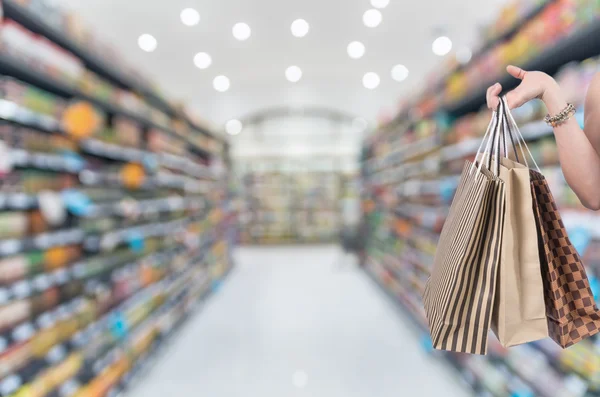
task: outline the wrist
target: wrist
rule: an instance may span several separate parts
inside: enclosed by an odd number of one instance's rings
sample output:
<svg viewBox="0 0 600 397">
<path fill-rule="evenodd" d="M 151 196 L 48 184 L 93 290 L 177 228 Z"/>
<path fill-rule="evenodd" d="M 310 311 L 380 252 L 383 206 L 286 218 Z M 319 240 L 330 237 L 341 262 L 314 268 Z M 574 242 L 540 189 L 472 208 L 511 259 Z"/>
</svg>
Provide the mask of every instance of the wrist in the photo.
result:
<svg viewBox="0 0 600 397">
<path fill-rule="evenodd" d="M 543 93 L 541 99 L 544 103 L 550 115 L 554 115 L 558 113 L 563 110 L 567 106 L 567 102 L 558 84 L 552 79 L 550 83 Z"/>
</svg>

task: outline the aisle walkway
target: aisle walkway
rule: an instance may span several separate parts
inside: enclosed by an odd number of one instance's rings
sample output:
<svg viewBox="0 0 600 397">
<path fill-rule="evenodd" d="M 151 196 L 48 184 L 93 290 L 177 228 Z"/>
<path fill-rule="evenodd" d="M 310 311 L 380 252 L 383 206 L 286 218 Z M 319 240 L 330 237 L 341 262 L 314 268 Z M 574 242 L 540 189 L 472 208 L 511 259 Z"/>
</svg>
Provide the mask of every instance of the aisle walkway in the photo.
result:
<svg viewBox="0 0 600 397">
<path fill-rule="evenodd" d="M 421 352 L 414 329 L 400 316 L 386 296 L 359 270 L 352 267 L 341 268 L 335 265 L 339 252 L 333 247 L 305 247 L 242 248 L 238 254 L 237 266 L 219 292 L 211 297 L 204 308 L 183 328 L 161 359 L 126 397 L 330 397 L 467 396 L 466 388 L 453 379 L 457 376 L 444 365 Z"/>
</svg>

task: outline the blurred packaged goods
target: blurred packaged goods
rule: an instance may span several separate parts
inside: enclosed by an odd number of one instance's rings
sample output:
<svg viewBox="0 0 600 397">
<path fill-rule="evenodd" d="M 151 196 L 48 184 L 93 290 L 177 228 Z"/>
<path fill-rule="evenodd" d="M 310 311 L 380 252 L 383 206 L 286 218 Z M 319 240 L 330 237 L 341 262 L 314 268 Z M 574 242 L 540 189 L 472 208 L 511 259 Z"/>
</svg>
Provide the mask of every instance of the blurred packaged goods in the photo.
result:
<svg viewBox="0 0 600 397">
<path fill-rule="evenodd" d="M 224 147 L 220 141 L 211 136 L 208 128 L 191 119 L 198 119 L 183 107 L 177 108 L 163 99 L 137 71 L 127 67 L 115 51 L 95 40 L 91 34 L 82 28 L 76 17 L 65 14 L 55 6 L 43 1 L 15 1 L 8 0 L 3 3 L 5 18 L 0 21 L 0 72 L 13 76 L 64 97 L 76 97 L 91 101 L 101 109 L 126 116 L 144 124 L 148 124 L 182 136 L 201 152 L 222 154 Z M 39 98 L 39 92 L 27 86 L 27 90 L 16 90 L 15 95 L 31 94 Z M 54 25 L 59 20 L 64 22 Z M 41 108 L 40 113 L 46 114 Z"/>
<path fill-rule="evenodd" d="M 555 73 L 557 68 L 572 60 L 582 60 L 598 54 L 600 45 L 594 39 L 600 31 L 598 20 L 600 13 L 600 3 L 596 0 L 522 0 L 510 2 L 495 23 L 480 37 L 485 41 L 471 49 L 472 55 L 466 63 L 460 63 L 456 58 L 450 59 L 434 72 L 420 95 L 416 95 L 414 100 L 406 103 L 396 119 L 405 118 L 409 111 L 418 118 L 432 115 L 437 112 L 446 110 L 454 115 L 462 113 L 465 109 L 469 111 L 480 105 L 479 98 L 485 94 L 485 89 L 494 82 L 501 81 L 507 90 L 517 84 L 505 78 L 505 65 L 514 64 L 533 70 L 539 70 Z"/>
<path fill-rule="evenodd" d="M 0 371 L 0 396 L 101 395 L 123 389 L 142 366 L 149 362 L 153 351 L 229 271 L 232 265 L 231 248 L 235 240 L 235 214 L 231 211 L 227 172 L 216 175 L 211 168 L 212 162 L 224 166 L 227 146 L 207 130 L 200 130 L 176 109 L 156 96 L 139 73 L 124 67 L 111 50 L 96 42 L 77 21 L 44 1 L 7 1 L 2 2 L 5 17 L 0 24 L 0 133 Z"/>
<path fill-rule="evenodd" d="M 102 60 L 109 60 L 113 69 L 118 71 L 129 79 L 135 81 L 137 85 L 152 86 L 151 82 L 137 70 L 127 64 L 114 48 L 98 40 L 81 19 L 75 14 L 69 13 L 59 8 L 56 2 L 51 2 L 44 0 L 8 0 L 3 2 L 8 17 L 18 20 L 23 18 L 38 21 L 43 21 L 47 35 L 50 40 L 60 41 L 56 44 L 66 47 L 65 42 L 71 47 L 86 56 L 79 56 L 85 62 L 90 57 L 96 57 Z"/>
<path fill-rule="evenodd" d="M 465 159 L 473 159 L 492 114 L 485 106 L 485 87 L 499 79 L 507 89 L 517 84 L 503 77 L 505 64 L 509 63 L 537 65 L 535 69 L 551 72 L 578 110 L 576 117 L 583 127 L 583 102 L 591 77 L 600 70 L 600 39 L 591 33 L 600 28 L 600 3 L 596 1 L 556 1 L 545 2 L 524 1 L 511 3 L 487 32 L 487 41 L 466 66 L 454 62 L 443 67 L 453 70 L 428 87 L 417 101 L 408 104 L 390 124 L 382 126 L 365 143 L 362 160 L 363 212 L 370 229 L 366 267 L 380 285 L 405 307 L 424 331 L 424 339 L 429 338 L 420 297 L 432 263 L 440 231 L 452 200 Z M 478 393 L 495 395 L 587 396 L 599 392 L 600 358 L 595 338 L 565 350 L 547 340 L 505 350 L 491 337 L 492 352 L 486 357 L 466 356 L 442 352 L 433 353 L 447 360 Z M 546 115 L 542 102 L 532 101 L 513 113 L 536 161 L 543 169 L 576 247 L 583 256 L 597 300 L 600 256 L 600 217 L 584 208 L 566 183 L 559 166 L 557 149 L 552 130 L 541 119 Z M 548 57 L 548 52 L 566 48 L 567 44 L 587 49 L 576 53 L 563 52 L 563 57 Z M 415 132 L 419 124 L 431 125 L 432 134 L 420 136 Z M 433 87 L 444 87 L 440 94 L 436 94 Z"/>
<path fill-rule="evenodd" d="M 344 198 L 356 196 L 352 188 L 352 177 L 339 172 L 311 172 L 282 173 L 278 172 L 261 172 L 247 173 L 242 176 L 244 204 L 245 209 L 242 213 L 242 243 L 292 243 L 329 242 L 336 241 L 340 232 L 343 208 L 340 204 Z"/>
</svg>

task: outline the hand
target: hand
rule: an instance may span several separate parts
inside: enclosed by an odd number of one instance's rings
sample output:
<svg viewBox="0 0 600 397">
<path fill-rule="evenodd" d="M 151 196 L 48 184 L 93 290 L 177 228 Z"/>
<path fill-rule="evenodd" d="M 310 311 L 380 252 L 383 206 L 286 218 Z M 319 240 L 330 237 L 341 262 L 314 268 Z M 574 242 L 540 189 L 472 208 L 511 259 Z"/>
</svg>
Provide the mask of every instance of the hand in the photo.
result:
<svg viewBox="0 0 600 397">
<path fill-rule="evenodd" d="M 506 94 L 507 101 L 510 109 L 519 107 L 531 100 L 536 98 L 544 100 L 547 93 L 558 91 L 558 85 L 553 78 L 545 73 L 536 71 L 526 71 L 518 67 L 510 65 L 507 68 L 508 73 L 518 79 L 522 80 L 518 87 Z M 503 88 L 498 82 L 487 89 L 487 107 L 495 111 L 498 107 L 500 99 L 499 96 Z"/>
</svg>

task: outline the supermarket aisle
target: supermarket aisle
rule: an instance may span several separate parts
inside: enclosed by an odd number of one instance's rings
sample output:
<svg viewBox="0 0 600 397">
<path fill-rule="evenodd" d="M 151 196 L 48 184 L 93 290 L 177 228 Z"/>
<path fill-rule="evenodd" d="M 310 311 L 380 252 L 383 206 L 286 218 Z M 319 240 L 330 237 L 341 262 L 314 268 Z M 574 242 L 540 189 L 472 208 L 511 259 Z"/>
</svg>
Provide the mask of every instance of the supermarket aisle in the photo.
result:
<svg viewBox="0 0 600 397">
<path fill-rule="evenodd" d="M 467 395 L 466 389 L 452 378 L 456 376 L 441 363 L 422 353 L 411 325 L 404 323 L 393 305 L 361 271 L 350 267 L 342 268 L 334 266 L 339 253 L 335 247 L 306 247 L 241 248 L 237 256 L 237 266 L 219 292 L 211 297 L 203 310 L 194 317 L 176 337 L 163 356 L 127 396 L 132 397 L 194 396 L 229 397 L 256 396 L 268 397 L 297 396 L 324 397 L 347 397 L 416 395 L 453 397 Z"/>
</svg>

